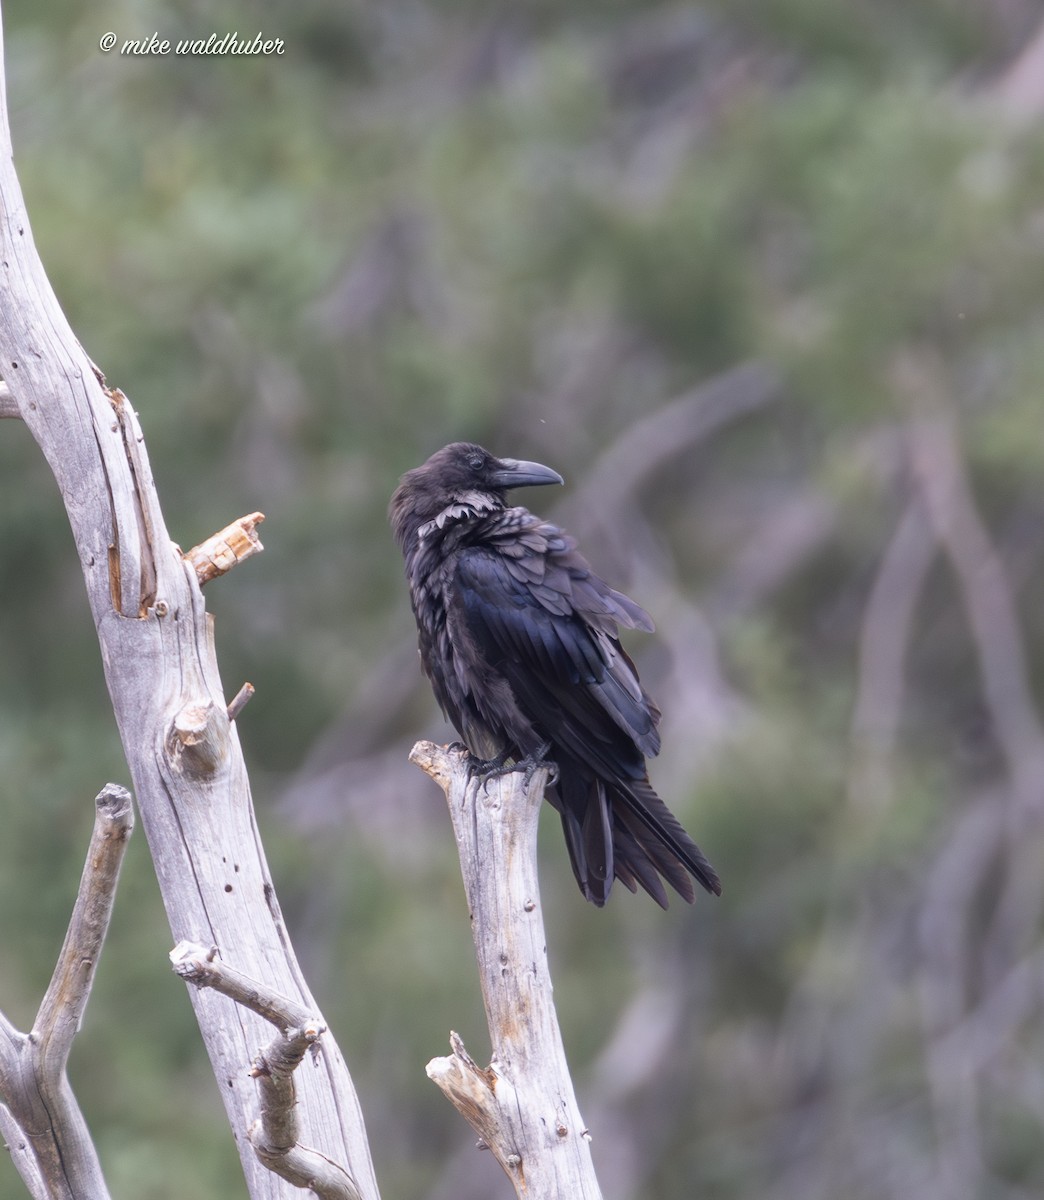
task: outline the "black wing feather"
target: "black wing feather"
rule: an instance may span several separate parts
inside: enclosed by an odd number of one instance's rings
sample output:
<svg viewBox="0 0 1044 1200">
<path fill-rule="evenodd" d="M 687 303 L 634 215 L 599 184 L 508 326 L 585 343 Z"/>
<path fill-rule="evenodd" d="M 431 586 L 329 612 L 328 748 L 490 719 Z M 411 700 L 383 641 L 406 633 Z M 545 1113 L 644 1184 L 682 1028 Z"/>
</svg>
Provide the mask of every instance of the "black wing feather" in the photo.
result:
<svg viewBox="0 0 1044 1200">
<path fill-rule="evenodd" d="M 557 539 L 559 562 L 550 548 L 550 539 L 529 532 L 519 556 L 519 540 L 494 539 L 464 548 L 457 555 L 456 580 L 469 629 L 484 657 L 508 680 L 521 710 L 533 725 L 538 741 L 551 741 L 561 772 L 559 804 L 572 863 L 585 894 L 603 904 L 614 873 L 632 888 L 638 883 L 666 907 L 661 874 L 688 900 L 693 900 L 689 871 L 711 892 L 721 888 L 708 862 L 649 784 L 643 757 L 659 752 L 659 711 L 642 689 L 633 664 L 616 637 L 617 625 L 651 629 L 651 620 L 639 606 L 595 577 L 564 538 Z M 579 768 L 582 777 L 570 779 L 570 768 Z M 519 746 L 525 754 L 535 747 Z"/>
</svg>

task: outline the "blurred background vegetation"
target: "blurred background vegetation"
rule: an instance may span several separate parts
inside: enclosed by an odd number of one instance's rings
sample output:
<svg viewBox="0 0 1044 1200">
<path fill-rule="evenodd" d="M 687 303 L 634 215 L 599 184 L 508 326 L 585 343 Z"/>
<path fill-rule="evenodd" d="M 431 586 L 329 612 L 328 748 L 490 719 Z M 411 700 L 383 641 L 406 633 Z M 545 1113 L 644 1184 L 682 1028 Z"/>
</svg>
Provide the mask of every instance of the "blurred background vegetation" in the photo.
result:
<svg viewBox="0 0 1044 1200">
<path fill-rule="evenodd" d="M 278 0 L 6 0 L 6 56 L 17 162 L 35 235 L 58 295 L 87 351 L 138 408 L 171 533 L 188 547 L 245 511 L 264 510 L 266 552 L 207 591 L 228 695 L 249 678 L 259 690 L 239 722 L 269 856 L 298 951 L 359 1084 L 384 1195 L 409 1200 L 470 1200 L 509 1192 L 497 1169 L 422 1071 L 456 1027 L 478 1057 L 486 1040 L 452 841 L 438 789 L 404 762 L 416 737 L 449 737 L 419 674 L 400 563 L 383 514 L 398 475 L 450 439 L 465 438 L 560 469 L 567 489 L 531 500 L 578 535 L 594 565 L 656 615 L 658 635 L 628 643 L 665 714 L 665 749 L 652 777 L 723 875 L 724 898 L 663 912 L 622 890 L 601 913 L 580 898 L 551 819 L 541 862 L 560 1017 L 607 1198 L 1015 1200 L 1044 1192 L 1044 836 L 1044 607 L 1044 407 L 1044 6 L 1037 0 L 817 0 L 576 3 Z M 5 835 L 0 841 L 0 1007 L 27 1028 L 58 952 L 102 783 L 127 780 L 71 541 L 56 489 L 27 432 L 10 420 L 0 427 L 0 753 Z M 167 967 L 168 934 L 143 837 L 130 850 L 111 934 L 71 1069 L 117 1200 L 223 1199 L 246 1194 L 186 995 Z M 105 31 L 124 38 L 264 32 L 286 43 L 282 57 L 133 59 L 97 49 Z M 0 1193 L 20 1194 L 13 1167 L 0 1161 Z"/>
</svg>

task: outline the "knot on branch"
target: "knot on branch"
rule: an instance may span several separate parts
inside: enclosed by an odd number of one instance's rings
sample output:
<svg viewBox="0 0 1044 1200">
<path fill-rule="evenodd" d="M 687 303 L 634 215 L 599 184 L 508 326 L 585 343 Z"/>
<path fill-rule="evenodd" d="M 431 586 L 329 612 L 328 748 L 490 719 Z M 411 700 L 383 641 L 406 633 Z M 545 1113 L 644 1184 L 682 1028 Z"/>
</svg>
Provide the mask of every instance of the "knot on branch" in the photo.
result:
<svg viewBox="0 0 1044 1200">
<path fill-rule="evenodd" d="M 198 777 L 212 775 L 227 756 L 228 748 L 228 716 L 225 710 L 208 700 L 188 704 L 181 708 L 175 717 L 167 737 L 167 753 L 176 767 L 185 774 Z"/>
</svg>

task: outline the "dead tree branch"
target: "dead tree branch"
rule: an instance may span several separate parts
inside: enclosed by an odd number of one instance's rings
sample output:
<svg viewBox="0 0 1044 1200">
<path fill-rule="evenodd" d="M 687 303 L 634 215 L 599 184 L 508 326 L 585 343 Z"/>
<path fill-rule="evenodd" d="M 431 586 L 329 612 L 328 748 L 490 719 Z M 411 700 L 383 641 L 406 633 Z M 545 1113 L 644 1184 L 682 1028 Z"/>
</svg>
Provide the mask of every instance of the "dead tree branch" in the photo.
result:
<svg viewBox="0 0 1044 1200">
<path fill-rule="evenodd" d="M 180 977 L 200 988 L 211 988 L 256 1013 L 278 1029 L 280 1033 L 254 1061 L 249 1077 L 258 1080 L 261 1116 L 251 1126 L 248 1134 L 256 1155 L 266 1167 L 299 1188 L 311 1189 L 321 1200 L 362 1200 L 354 1180 L 342 1167 L 319 1152 L 300 1144 L 296 1089 L 292 1076 L 310 1049 L 316 1057 L 326 1025 L 318 1015 L 219 960 L 216 946 L 209 950 L 198 943 L 182 942 L 170 953 L 173 969 Z"/>
<path fill-rule="evenodd" d="M 438 783 L 446 795 L 457 841 L 493 1052 L 491 1064 L 483 1070 L 474 1062 L 457 1034 L 451 1034 L 452 1056 L 433 1059 L 426 1070 L 493 1152 L 520 1195 L 530 1200 L 599 1200 L 601 1194 L 590 1155 L 589 1136 L 577 1106 L 554 1007 L 536 869 L 536 836 L 547 771 L 535 771 L 527 789 L 523 770 L 488 778 L 471 775 L 467 750 L 419 742 L 409 758 Z"/>
<path fill-rule="evenodd" d="M 0 1089 L 7 1107 L 0 1113 L 0 1125 L 13 1151 L 13 1160 L 34 1198 L 49 1200 L 104 1200 L 109 1194 L 88 1128 L 67 1080 L 66 1068 L 73 1040 L 80 1027 L 112 911 L 120 868 L 134 823 L 131 799 L 126 789 L 110 783 L 97 795 L 95 824 L 73 912 L 58 962 L 30 1034 L 22 1034 L 0 1016 Z"/>
<path fill-rule="evenodd" d="M 68 516 L 102 653 L 107 684 L 174 941 L 201 936 L 235 948 L 243 969 L 310 1009 L 315 1007 L 286 931 L 254 818 L 249 785 L 235 725 L 229 721 L 208 620 L 195 568 L 185 562 L 166 529 L 137 416 L 121 391 L 108 386 L 75 337 L 55 297 L 36 250 L 13 158 L 0 55 L 0 367 L 21 417 L 54 473 Z M 257 1109 L 257 1084 L 241 1071 L 268 1031 L 260 1017 L 229 1006 L 208 988 L 190 993 L 253 1200 L 282 1200 L 294 1194 L 289 1185 L 262 1166 L 249 1146 L 248 1129 Z M 300 1078 L 302 1138 L 331 1158 L 349 1164 L 364 1200 L 378 1195 L 361 1111 L 349 1073 L 334 1040 L 327 1035 L 320 1064 Z"/>
</svg>

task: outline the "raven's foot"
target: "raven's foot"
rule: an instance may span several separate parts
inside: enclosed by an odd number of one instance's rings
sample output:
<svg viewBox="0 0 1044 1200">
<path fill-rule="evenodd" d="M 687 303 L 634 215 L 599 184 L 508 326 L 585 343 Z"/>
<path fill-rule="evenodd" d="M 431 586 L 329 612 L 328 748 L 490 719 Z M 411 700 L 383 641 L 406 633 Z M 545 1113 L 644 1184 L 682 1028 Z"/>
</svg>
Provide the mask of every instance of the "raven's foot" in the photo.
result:
<svg viewBox="0 0 1044 1200">
<path fill-rule="evenodd" d="M 496 777 L 509 772 L 516 768 L 506 766 L 509 755 L 508 749 L 504 749 L 491 759 L 482 759 L 469 752 L 469 760 L 468 765 L 470 773 L 487 779 Z"/>
<path fill-rule="evenodd" d="M 539 770 L 546 769 L 548 773 L 548 786 L 558 781 L 559 771 L 558 765 L 552 760 L 546 758 L 552 744 L 548 740 L 539 746 L 517 765 L 524 768 L 524 788 L 528 791 L 534 775 Z"/>
<path fill-rule="evenodd" d="M 548 783 L 554 783 L 558 777 L 558 765 L 545 757 L 552 744 L 548 741 L 540 745 L 523 759 L 509 761 L 510 755 L 509 750 L 503 750 L 491 759 L 481 759 L 473 755 L 469 756 L 469 772 L 482 778 L 485 785 L 491 780 L 520 769 L 524 771 L 524 788 L 528 789 L 536 772 L 541 769 L 546 769 L 549 774 Z"/>
</svg>

